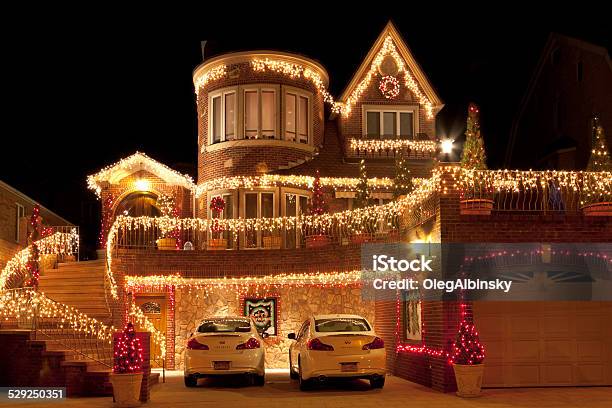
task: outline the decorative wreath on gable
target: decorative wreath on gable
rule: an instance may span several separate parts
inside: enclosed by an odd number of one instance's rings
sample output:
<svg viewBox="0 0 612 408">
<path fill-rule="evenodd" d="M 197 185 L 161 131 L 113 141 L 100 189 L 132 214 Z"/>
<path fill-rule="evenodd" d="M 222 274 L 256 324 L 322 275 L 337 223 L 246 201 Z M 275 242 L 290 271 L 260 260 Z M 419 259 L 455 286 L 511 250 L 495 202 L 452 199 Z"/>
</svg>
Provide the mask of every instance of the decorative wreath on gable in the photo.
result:
<svg viewBox="0 0 612 408">
<path fill-rule="evenodd" d="M 399 95 L 400 89 L 399 81 L 394 76 L 388 75 L 382 77 L 379 84 L 379 89 L 385 98 L 389 99 L 393 99 Z"/>
</svg>

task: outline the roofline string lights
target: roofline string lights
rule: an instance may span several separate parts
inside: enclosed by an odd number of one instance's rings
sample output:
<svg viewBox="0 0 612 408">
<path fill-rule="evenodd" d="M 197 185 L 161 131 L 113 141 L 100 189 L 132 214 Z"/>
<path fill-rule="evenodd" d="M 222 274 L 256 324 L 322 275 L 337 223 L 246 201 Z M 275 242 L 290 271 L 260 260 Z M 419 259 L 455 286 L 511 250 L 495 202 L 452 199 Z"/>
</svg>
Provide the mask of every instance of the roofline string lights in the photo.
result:
<svg viewBox="0 0 612 408">
<path fill-rule="evenodd" d="M 420 88 L 398 51 L 390 34 L 385 40 L 380 50 L 373 60 L 368 71 L 363 79 L 344 102 L 336 102 L 327 89 L 321 76 L 312 69 L 299 64 L 287 62 L 281 59 L 252 59 L 250 66 L 256 72 L 263 72 L 268 70 L 288 76 L 293 79 L 302 78 L 312 82 L 315 87 L 323 97 L 324 101 L 331 104 L 333 113 L 342 113 L 345 117 L 351 112 L 352 108 L 370 84 L 383 60 L 388 54 L 393 58 L 398 68 L 398 73 L 403 73 L 405 84 L 409 90 L 413 93 L 418 101 L 424 106 L 426 117 L 429 119 L 433 118 L 433 105 Z M 200 89 L 209 83 L 225 77 L 228 73 L 228 68 L 226 64 L 219 64 L 207 70 L 197 78 L 194 85 L 196 94 L 199 98 Z"/>
</svg>

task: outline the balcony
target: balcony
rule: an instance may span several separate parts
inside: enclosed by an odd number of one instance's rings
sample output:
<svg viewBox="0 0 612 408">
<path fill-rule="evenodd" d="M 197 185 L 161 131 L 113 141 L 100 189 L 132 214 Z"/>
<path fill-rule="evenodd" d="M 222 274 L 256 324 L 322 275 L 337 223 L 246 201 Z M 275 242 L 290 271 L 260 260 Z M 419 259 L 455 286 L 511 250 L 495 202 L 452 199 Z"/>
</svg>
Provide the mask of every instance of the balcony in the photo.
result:
<svg viewBox="0 0 612 408">
<path fill-rule="evenodd" d="M 412 159 L 430 159 L 435 157 L 438 151 L 438 143 L 428 138 L 426 134 L 419 134 L 413 139 L 406 139 L 364 138 L 348 138 L 346 141 L 346 150 L 349 157 L 356 158 L 364 158 L 393 159 L 400 154 L 405 158 Z"/>
</svg>

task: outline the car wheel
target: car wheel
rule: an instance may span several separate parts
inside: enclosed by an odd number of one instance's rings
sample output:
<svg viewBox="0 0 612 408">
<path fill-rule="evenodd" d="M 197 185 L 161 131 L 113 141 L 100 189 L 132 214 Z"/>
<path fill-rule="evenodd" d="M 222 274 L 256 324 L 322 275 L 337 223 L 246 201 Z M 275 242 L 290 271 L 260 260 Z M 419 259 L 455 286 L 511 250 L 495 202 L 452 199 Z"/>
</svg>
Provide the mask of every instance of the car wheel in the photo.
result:
<svg viewBox="0 0 612 408">
<path fill-rule="evenodd" d="M 253 379 L 253 382 L 255 386 L 264 386 L 265 384 L 265 375 L 255 375 Z"/>
<path fill-rule="evenodd" d="M 190 388 L 198 386 L 197 385 L 197 377 L 196 377 L 192 375 L 187 375 L 189 376 L 185 376 L 184 379 L 185 386 Z"/>
<path fill-rule="evenodd" d="M 298 377 L 299 383 L 299 387 L 301 391 L 306 391 L 310 389 L 311 389 L 312 381 L 303 379 L 302 372 L 302 368 L 301 363 L 299 357 L 298 359 L 298 366 L 299 372 Z"/>
<path fill-rule="evenodd" d="M 375 389 L 378 388 L 382 389 L 384 387 L 385 381 L 385 377 L 383 376 L 379 376 L 377 377 L 371 378 L 370 381 L 371 388 Z"/>
<path fill-rule="evenodd" d="M 289 351 L 289 369 L 290 379 L 294 380 L 298 379 L 299 375 L 299 374 L 294 371 L 291 359 L 291 354 Z"/>
</svg>

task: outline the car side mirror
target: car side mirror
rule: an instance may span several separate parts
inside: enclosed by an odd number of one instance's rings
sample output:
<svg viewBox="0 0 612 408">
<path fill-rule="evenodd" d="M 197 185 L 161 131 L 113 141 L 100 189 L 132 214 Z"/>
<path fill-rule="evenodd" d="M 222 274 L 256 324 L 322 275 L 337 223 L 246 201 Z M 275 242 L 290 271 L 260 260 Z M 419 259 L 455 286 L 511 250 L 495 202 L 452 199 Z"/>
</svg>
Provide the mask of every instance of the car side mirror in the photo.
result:
<svg viewBox="0 0 612 408">
<path fill-rule="evenodd" d="M 289 333 L 288 335 L 288 339 L 295 340 L 296 338 L 296 334 L 292 332 L 293 333 Z"/>
</svg>

